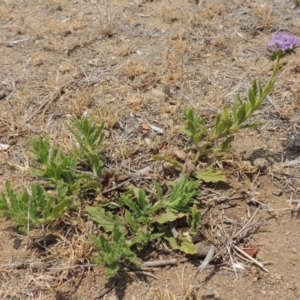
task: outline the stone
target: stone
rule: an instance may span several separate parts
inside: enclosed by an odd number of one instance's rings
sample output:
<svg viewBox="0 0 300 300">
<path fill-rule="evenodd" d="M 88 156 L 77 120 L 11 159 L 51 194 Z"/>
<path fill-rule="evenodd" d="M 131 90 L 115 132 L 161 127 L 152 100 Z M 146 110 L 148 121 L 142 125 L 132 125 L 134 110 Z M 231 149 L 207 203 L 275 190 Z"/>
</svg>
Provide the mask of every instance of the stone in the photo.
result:
<svg viewBox="0 0 300 300">
<path fill-rule="evenodd" d="M 206 256 L 209 251 L 211 246 L 210 245 L 208 241 L 206 240 L 204 240 L 195 244 L 195 248 L 197 252 L 198 255 L 202 257 L 206 257 Z"/>
<path fill-rule="evenodd" d="M 281 196 L 282 194 L 282 189 L 278 189 L 280 188 L 273 190 L 272 193 L 274 196 Z"/>
<path fill-rule="evenodd" d="M 263 158 L 258 158 L 253 161 L 255 162 L 253 162 L 256 167 L 260 170 L 265 170 L 268 166 L 269 165 L 267 160 Z"/>
</svg>

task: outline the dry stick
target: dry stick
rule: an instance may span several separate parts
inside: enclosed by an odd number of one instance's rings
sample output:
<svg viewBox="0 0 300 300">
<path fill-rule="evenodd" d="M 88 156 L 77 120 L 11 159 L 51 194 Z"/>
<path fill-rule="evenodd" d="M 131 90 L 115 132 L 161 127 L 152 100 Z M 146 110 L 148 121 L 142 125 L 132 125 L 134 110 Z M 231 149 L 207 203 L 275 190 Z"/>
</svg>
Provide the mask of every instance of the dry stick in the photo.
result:
<svg viewBox="0 0 300 300">
<path fill-rule="evenodd" d="M 183 300 L 186 300 L 190 294 L 194 289 L 200 289 L 202 286 L 202 284 L 198 285 L 194 285 L 192 284 L 195 278 L 198 273 L 203 271 L 207 266 L 213 258 L 215 250 L 215 247 L 213 246 L 212 245 L 209 251 L 201 265 L 198 267 L 193 276 L 188 290 L 185 294 L 183 298 Z"/>
<path fill-rule="evenodd" d="M 112 283 L 110 287 L 106 288 L 105 288 L 99 293 L 98 298 L 102 298 L 105 294 L 109 293 L 115 286 L 118 281 L 118 279 L 115 279 Z"/>
<path fill-rule="evenodd" d="M 245 225 L 245 226 L 232 237 L 232 239 L 236 237 L 244 231 L 245 229 L 253 219 L 257 212 L 258 212 L 258 208 L 255 212 Z M 216 258 L 222 253 L 226 250 L 226 247 L 224 247 L 218 252 L 217 252 L 211 260 L 215 259 Z M 222 224 L 223 230 L 224 230 L 226 234 L 226 232 L 223 226 L 223 222 Z"/>
<path fill-rule="evenodd" d="M 72 266 L 68 267 L 64 267 L 58 268 L 60 267 L 56 267 L 46 268 L 49 270 L 63 270 L 74 269 L 79 267 L 84 268 L 98 266 L 98 264 L 88 264 L 80 265 L 79 264 Z"/>
<path fill-rule="evenodd" d="M 268 273 L 270 272 L 262 265 L 262 264 L 252 257 L 245 252 L 235 245 L 234 244 L 232 245 L 233 249 L 234 249 L 249 259 L 254 263 L 259 266 L 262 270 Z"/>
<path fill-rule="evenodd" d="M 48 96 L 48 98 L 34 111 L 32 115 L 28 117 L 25 123 L 28 123 L 39 111 L 45 107 L 51 102 L 55 99 L 57 98 L 57 97 L 65 87 L 72 84 L 73 82 L 73 81 L 68 84 L 66 84 L 58 88 L 52 95 Z"/>
<path fill-rule="evenodd" d="M 35 38 L 26 38 L 24 39 L 16 40 L 8 42 L 0 41 L 0 46 L 1 44 L 3 45 L 7 45 L 9 47 L 13 47 L 21 43 L 25 42 L 29 40 L 33 40 Z"/>
<path fill-rule="evenodd" d="M 135 272 L 134 273 L 139 274 L 146 276 L 148 276 L 154 278 L 158 280 L 159 278 L 157 277 L 153 274 L 149 272 L 146 271 L 149 271 L 149 268 L 146 268 L 134 266 L 124 263 L 123 263 L 125 267 L 129 269 L 134 271 Z M 133 273 L 132 271 L 128 273 Z"/>
<path fill-rule="evenodd" d="M 236 278 L 237 279 L 238 277 L 235 265 L 234 264 L 233 258 L 230 250 L 231 248 L 227 246 L 226 245 L 227 251 L 228 253 L 230 258 L 231 264 L 233 268 Z"/>
<path fill-rule="evenodd" d="M 60 91 L 62 90 L 60 89 L 59 89 L 55 92 L 54 93 L 54 94 L 49 96 L 48 99 L 47 99 L 35 110 L 33 114 L 28 117 L 25 123 L 28 123 L 35 115 L 51 101 L 54 96 L 54 95 Z"/>
<path fill-rule="evenodd" d="M 254 217 L 257 213 L 259 209 L 257 208 L 253 215 L 252 216 L 243 227 L 244 228 L 240 228 L 242 229 L 238 231 L 233 237 L 234 238 L 236 237 L 244 231 L 245 229 L 250 223 L 253 219 Z"/>
<path fill-rule="evenodd" d="M 69 82 L 70 83 L 63 85 L 65 86 L 62 86 L 54 93 L 50 99 L 50 101 L 47 101 L 47 102 L 44 107 L 42 114 L 42 118 L 40 118 L 44 121 L 45 114 L 48 107 L 51 103 L 62 95 L 62 91 L 68 86 L 71 86 L 72 83 L 74 83 L 74 81 L 73 81 Z"/>
<path fill-rule="evenodd" d="M 131 178 L 129 179 L 128 179 L 123 182 L 122 182 L 119 184 L 113 187 L 106 190 L 102 191 L 102 194 L 104 194 L 115 190 L 124 185 L 132 180 Z"/>
<path fill-rule="evenodd" d="M 156 267 L 170 265 L 175 265 L 177 264 L 177 260 L 175 259 L 172 259 L 168 260 L 161 260 L 149 261 L 144 263 L 143 266 L 148 267 Z"/>
<path fill-rule="evenodd" d="M 142 271 L 133 271 L 135 272 L 134 273 L 139 274 L 146 276 L 148 276 L 156 279 L 159 280 L 159 278 L 153 274 L 148 272 Z M 133 273 L 134 272 L 130 272 L 131 273 Z"/>
<path fill-rule="evenodd" d="M 243 257 L 243 255 L 239 253 L 234 249 L 233 250 L 236 256 L 249 263 L 253 262 L 245 257 Z"/>
</svg>

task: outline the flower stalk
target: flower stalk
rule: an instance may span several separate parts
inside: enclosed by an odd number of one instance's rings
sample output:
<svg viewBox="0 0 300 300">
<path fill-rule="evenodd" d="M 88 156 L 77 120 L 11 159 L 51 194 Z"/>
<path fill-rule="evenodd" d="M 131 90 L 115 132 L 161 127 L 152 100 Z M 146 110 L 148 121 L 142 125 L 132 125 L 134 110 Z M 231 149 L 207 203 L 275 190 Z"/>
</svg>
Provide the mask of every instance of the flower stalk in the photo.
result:
<svg viewBox="0 0 300 300">
<path fill-rule="evenodd" d="M 185 107 L 184 112 L 185 119 L 184 122 L 188 128 L 181 131 L 191 138 L 195 145 L 184 150 L 187 152 L 194 151 L 197 152 L 192 162 L 196 163 L 202 155 L 208 154 L 212 152 L 223 152 L 228 150 L 230 145 L 234 138 L 234 134 L 240 129 L 260 126 L 264 123 L 244 123 L 251 117 L 254 112 L 260 108 L 263 102 L 274 86 L 276 76 L 280 68 L 280 61 L 285 55 L 293 53 L 296 48 L 300 47 L 300 43 L 297 37 L 286 33 L 281 33 L 273 35 L 271 40 L 267 43 L 266 50 L 269 52 L 271 60 L 276 61 L 273 70 L 269 79 L 264 87 L 261 86 L 260 80 L 254 80 L 248 92 L 248 99 L 244 101 L 237 95 L 230 111 L 227 107 L 224 107 L 222 112 L 216 115 L 214 125 L 210 124 L 206 124 L 204 119 L 197 115 L 194 110 Z M 216 145 L 216 141 L 224 139 L 221 145 Z"/>
</svg>

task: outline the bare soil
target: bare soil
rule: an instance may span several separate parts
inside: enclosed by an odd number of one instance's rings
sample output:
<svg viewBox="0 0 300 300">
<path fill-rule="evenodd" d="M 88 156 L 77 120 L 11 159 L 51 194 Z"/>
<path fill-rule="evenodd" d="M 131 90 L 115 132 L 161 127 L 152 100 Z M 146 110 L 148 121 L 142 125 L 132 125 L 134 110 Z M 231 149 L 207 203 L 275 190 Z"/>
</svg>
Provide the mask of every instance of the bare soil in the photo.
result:
<svg viewBox="0 0 300 300">
<path fill-rule="evenodd" d="M 271 35 L 279 31 L 289 32 L 300 37 L 299 9 L 294 1 L 260 0 L 161 1 L 123 0 L 5 0 L 0 2 L 0 144 L 10 147 L 0 151 L 0 190 L 4 190 L 4 182 L 9 179 L 16 189 L 35 179 L 28 175 L 29 162 L 27 152 L 29 139 L 48 135 L 66 151 L 70 148 L 71 137 L 64 124 L 72 118 L 88 115 L 98 122 L 106 122 L 104 154 L 108 179 L 107 189 L 120 181 L 122 176 L 148 167 L 161 176 L 173 176 L 172 171 L 162 167 L 162 162 L 152 160 L 153 153 L 175 158 L 175 149 L 183 150 L 187 143 L 179 131 L 183 105 L 194 107 L 210 120 L 225 105 L 230 106 L 237 92 L 245 96 L 253 79 L 259 77 L 265 83 L 273 68 L 264 48 Z M 255 120 L 265 122 L 262 127 L 238 133 L 229 153 L 209 162 L 212 167 L 221 169 L 226 175 L 226 183 L 204 186 L 199 196 L 205 210 L 201 232 L 207 244 L 218 248 L 225 239 L 230 247 L 230 238 L 252 218 L 261 224 L 244 239 L 237 244 L 241 249 L 251 243 L 260 249 L 255 258 L 262 263 L 268 272 L 232 253 L 232 259 L 244 263 L 242 269 L 234 269 L 230 260 L 221 259 L 214 261 L 193 279 L 194 291 L 188 294 L 194 275 L 204 256 L 189 257 L 160 246 L 146 250 L 141 260 L 177 258 L 177 265 L 150 269 L 147 276 L 125 267 L 115 278 L 105 278 L 103 267 L 90 265 L 90 259 L 95 253 L 85 233 L 94 225 L 77 215 L 66 215 L 65 222 L 57 229 L 41 228 L 25 235 L 19 232 L 10 220 L 0 219 L 0 299 L 171 299 L 287 299 L 300 299 L 299 165 L 297 161 L 300 145 L 298 140 L 300 97 L 300 50 L 293 55 L 285 57 L 274 88 L 262 107 L 254 116 Z M 135 183 L 143 188 L 149 184 L 145 179 Z"/>
</svg>

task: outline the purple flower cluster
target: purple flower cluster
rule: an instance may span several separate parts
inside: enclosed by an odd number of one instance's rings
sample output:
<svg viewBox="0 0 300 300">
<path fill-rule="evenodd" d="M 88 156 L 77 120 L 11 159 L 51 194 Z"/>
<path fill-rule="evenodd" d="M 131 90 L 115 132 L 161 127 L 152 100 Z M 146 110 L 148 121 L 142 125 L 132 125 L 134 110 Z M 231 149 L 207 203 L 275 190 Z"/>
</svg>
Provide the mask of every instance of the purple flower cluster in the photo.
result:
<svg viewBox="0 0 300 300">
<path fill-rule="evenodd" d="M 299 39 L 295 36 L 287 33 L 281 33 L 273 35 L 271 41 L 267 43 L 267 47 L 266 48 L 267 50 L 273 52 L 279 49 L 280 50 L 284 53 L 292 50 L 298 47 L 300 47 L 300 43 Z"/>
</svg>

